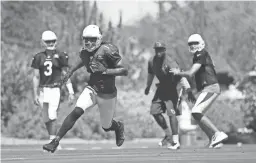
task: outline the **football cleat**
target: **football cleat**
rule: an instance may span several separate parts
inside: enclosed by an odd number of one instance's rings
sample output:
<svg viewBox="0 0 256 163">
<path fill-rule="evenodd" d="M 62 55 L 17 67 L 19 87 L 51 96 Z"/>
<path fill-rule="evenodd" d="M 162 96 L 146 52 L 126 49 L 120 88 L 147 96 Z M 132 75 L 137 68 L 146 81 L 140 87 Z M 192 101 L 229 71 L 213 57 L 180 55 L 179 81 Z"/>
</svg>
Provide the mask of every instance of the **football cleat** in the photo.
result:
<svg viewBox="0 0 256 163">
<path fill-rule="evenodd" d="M 214 147 L 210 145 L 209 146 L 210 149 L 214 148 L 215 149 L 219 149 L 223 147 L 223 143 L 220 143 L 214 146 Z"/>
<path fill-rule="evenodd" d="M 229 135 L 227 135 L 223 132 L 216 132 L 212 137 L 211 143 L 210 143 L 209 147 L 212 146 L 210 147 L 214 147 L 223 141 L 227 140 L 228 136 Z"/>
<path fill-rule="evenodd" d="M 116 131 L 115 129 L 116 140 L 116 144 L 118 147 L 122 145 L 123 144 L 125 139 L 124 130 L 124 124 L 122 122 L 118 121 L 117 124 L 118 122 L 118 127 Z"/>
<path fill-rule="evenodd" d="M 160 146 L 165 146 L 172 143 L 172 138 L 171 137 L 166 135 L 158 144 Z"/>
<path fill-rule="evenodd" d="M 50 143 L 43 145 L 43 150 L 53 153 L 54 153 L 57 148 L 59 144 L 59 140 L 56 138 L 54 138 Z"/>
<path fill-rule="evenodd" d="M 168 149 L 175 150 L 180 149 L 180 143 L 178 142 L 174 143 L 176 142 L 173 142 L 167 146 Z"/>
</svg>

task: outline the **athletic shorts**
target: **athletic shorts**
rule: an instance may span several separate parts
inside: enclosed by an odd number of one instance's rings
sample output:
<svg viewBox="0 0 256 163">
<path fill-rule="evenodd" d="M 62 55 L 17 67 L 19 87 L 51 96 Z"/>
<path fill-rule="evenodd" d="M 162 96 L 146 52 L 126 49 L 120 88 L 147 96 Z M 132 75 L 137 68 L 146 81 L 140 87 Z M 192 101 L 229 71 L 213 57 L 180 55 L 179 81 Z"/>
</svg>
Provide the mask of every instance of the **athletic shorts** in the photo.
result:
<svg viewBox="0 0 256 163">
<path fill-rule="evenodd" d="M 152 102 L 150 109 L 150 114 L 155 115 L 153 114 L 158 114 L 167 112 L 167 115 L 170 116 L 175 115 L 177 116 L 181 114 L 179 108 L 178 110 L 177 105 L 178 97 L 177 92 L 172 93 L 174 94 L 167 93 L 169 94 L 164 94 L 160 92 L 157 90 L 153 99 Z"/>
</svg>

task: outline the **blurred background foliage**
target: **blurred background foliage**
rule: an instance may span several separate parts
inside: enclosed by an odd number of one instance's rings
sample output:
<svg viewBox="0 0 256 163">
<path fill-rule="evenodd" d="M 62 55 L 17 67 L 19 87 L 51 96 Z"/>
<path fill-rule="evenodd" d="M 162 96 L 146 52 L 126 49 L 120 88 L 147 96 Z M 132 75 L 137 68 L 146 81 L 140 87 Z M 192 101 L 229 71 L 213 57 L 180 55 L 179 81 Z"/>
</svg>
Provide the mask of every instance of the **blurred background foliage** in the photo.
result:
<svg viewBox="0 0 256 163">
<path fill-rule="evenodd" d="M 81 47 L 81 34 L 84 27 L 89 24 L 97 24 L 103 29 L 105 41 L 111 41 L 119 47 L 123 63 L 129 70 L 129 77 L 117 77 L 118 95 L 117 119 L 123 120 L 126 124 L 126 132 L 127 138 L 148 138 L 163 136 L 162 132 L 149 114 L 149 108 L 153 93 L 148 96 L 143 95 L 147 74 L 147 61 L 154 53 L 152 46 L 155 41 L 162 40 L 167 43 L 168 55 L 172 55 L 179 63 L 182 68 L 186 69 L 191 66 L 192 56 L 188 55 L 187 39 L 191 33 L 200 33 L 204 38 L 207 44 L 207 48 L 215 62 L 217 73 L 226 72 L 233 77 L 235 81 L 240 81 L 249 70 L 255 65 L 256 45 L 256 2 L 186 2 L 185 6 L 180 6 L 174 1 L 158 1 L 154 4 L 159 6 L 159 12 L 156 18 L 147 15 L 132 25 L 122 25 L 122 12 L 120 12 L 120 22 L 106 22 L 103 13 L 97 8 L 97 2 L 79 1 L 18 1 L 3 1 L 1 5 L 1 75 L 1 98 L 1 131 L 2 135 L 21 138 L 32 138 L 43 139 L 48 137 L 43 123 L 41 111 L 33 104 L 32 91 L 32 70 L 30 66 L 33 55 L 42 50 L 40 39 L 42 32 L 46 30 L 53 30 L 58 35 L 58 47 L 70 55 L 70 64 L 73 65 L 78 58 L 78 53 Z M 238 127 L 242 127 L 256 118 L 255 97 L 256 92 L 255 83 L 250 82 L 242 89 L 247 93 L 246 100 L 239 100 L 233 101 L 220 99 L 211 107 L 213 108 L 209 113 L 210 118 L 223 130 L 230 133 L 235 132 Z M 109 139 L 113 137 L 113 133 L 104 133 L 101 127 L 96 106 L 80 119 L 66 137 L 78 137 L 86 139 Z M 83 67 L 72 76 L 72 80 L 77 97 L 82 90 L 89 76 Z M 67 104 L 67 92 L 65 87 L 62 91 L 62 101 L 59 112 L 59 125 L 74 107 Z M 166 3 L 171 6 L 167 11 Z"/>
</svg>

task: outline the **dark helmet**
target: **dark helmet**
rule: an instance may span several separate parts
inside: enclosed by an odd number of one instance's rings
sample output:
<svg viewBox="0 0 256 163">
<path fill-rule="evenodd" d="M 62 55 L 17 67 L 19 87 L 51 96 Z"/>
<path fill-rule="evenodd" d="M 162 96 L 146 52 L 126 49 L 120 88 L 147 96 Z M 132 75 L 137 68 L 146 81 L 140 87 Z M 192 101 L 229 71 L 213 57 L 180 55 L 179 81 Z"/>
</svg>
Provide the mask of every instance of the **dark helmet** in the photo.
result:
<svg viewBox="0 0 256 163">
<path fill-rule="evenodd" d="M 154 49 L 158 48 L 162 48 L 166 49 L 166 45 L 162 42 L 158 42 L 160 41 L 156 42 L 155 41 L 154 48 Z"/>
</svg>

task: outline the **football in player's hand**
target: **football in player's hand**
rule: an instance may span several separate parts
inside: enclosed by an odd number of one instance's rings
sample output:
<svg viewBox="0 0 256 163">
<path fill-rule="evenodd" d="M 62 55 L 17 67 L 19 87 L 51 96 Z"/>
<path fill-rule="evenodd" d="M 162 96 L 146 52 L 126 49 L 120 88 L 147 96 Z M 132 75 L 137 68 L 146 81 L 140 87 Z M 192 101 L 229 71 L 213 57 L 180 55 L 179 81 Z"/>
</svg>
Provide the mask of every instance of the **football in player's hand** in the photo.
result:
<svg viewBox="0 0 256 163">
<path fill-rule="evenodd" d="M 93 62 L 95 63 L 91 63 L 90 68 L 93 73 L 102 73 L 106 71 L 106 67 L 102 64 L 98 62 Z"/>
</svg>

